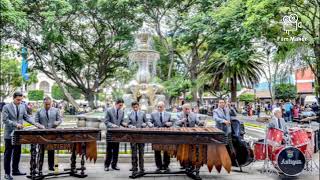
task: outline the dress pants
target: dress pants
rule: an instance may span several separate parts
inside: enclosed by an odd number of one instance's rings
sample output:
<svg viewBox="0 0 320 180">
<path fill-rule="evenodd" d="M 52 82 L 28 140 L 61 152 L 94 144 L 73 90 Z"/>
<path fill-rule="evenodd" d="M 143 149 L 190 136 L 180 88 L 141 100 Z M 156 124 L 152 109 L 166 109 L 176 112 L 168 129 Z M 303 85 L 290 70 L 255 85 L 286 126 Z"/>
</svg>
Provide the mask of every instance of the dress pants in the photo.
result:
<svg viewBox="0 0 320 180">
<path fill-rule="evenodd" d="M 12 166 L 12 171 L 15 172 L 19 171 L 19 165 L 21 153 L 21 145 L 12 145 L 12 140 L 10 139 L 5 139 L 5 143 L 4 160 L 4 164 L 5 174 L 11 174 L 11 168 Z M 12 160 L 12 165 L 11 163 Z"/>
<path fill-rule="evenodd" d="M 157 168 L 168 168 L 168 167 L 170 163 L 170 158 L 169 154 L 165 151 L 163 151 L 163 159 L 162 161 L 161 151 L 154 151 L 155 155 L 155 160 Z"/>
<path fill-rule="evenodd" d="M 117 166 L 119 150 L 119 142 L 107 142 L 107 156 L 105 162 L 105 168 L 110 166 L 111 163 L 112 167 L 116 167 Z"/>
<path fill-rule="evenodd" d="M 144 171 L 144 148 L 145 144 L 141 143 L 131 143 L 132 159 L 132 166 L 133 172 L 139 171 L 138 170 L 138 153 L 139 155 L 139 166 L 141 171 Z"/>
</svg>

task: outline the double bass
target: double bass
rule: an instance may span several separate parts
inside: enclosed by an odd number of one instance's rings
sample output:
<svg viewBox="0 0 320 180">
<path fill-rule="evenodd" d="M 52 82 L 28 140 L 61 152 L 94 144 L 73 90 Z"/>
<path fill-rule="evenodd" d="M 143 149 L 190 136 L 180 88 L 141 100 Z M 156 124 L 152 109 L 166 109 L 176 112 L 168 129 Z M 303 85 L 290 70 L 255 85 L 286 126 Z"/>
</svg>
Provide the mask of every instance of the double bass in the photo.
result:
<svg viewBox="0 0 320 180">
<path fill-rule="evenodd" d="M 232 161 L 232 166 L 236 167 L 240 166 L 243 167 L 248 165 L 254 161 L 254 155 L 253 151 L 248 142 L 245 141 L 244 138 L 245 131 L 244 124 L 239 121 L 240 120 L 233 119 L 232 121 L 231 119 L 232 138 L 232 142 L 234 149 L 234 153 L 228 144 L 227 148 L 228 152 Z"/>
</svg>

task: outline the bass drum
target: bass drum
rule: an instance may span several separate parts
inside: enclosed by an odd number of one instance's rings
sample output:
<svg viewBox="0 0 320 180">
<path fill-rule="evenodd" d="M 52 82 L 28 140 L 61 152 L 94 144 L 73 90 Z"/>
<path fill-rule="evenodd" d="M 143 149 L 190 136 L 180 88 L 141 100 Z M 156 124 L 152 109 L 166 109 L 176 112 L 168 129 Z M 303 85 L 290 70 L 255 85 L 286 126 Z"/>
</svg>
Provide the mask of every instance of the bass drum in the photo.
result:
<svg viewBox="0 0 320 180">
<path fill-rule="evenodd" d="M 283 173 L 288 176 L 296 176 L 300 174 L 303 171 L 306 161 L 304 154 L 298 149 L 294 147 L 290 146 L 286 147 L 282 147 L 279 149 L 273 152 L 273 156 L 272 161 L 274 167 Z"/>
</svg>

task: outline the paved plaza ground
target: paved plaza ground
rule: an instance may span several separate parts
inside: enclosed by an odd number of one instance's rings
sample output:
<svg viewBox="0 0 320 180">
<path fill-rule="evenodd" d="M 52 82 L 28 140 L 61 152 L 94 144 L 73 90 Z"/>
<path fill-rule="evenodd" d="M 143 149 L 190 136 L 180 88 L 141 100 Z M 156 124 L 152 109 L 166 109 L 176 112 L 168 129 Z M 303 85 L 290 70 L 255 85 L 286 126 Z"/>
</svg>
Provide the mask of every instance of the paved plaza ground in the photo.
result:
<svg viewBox="0 0 320 180">
<path fill-rule="evenodd" d="M 263 162 L 255 162 L 248 166 L 243 168 L 244 172 L 240 173 L 238 168 L 233 167 L 233 171 L 229 174 L 223 170 L 220 174 L 214 169 L 210 174 L 208 171 L 206 166 L 203 166 L 200 170 L 200 174 L 203 180 L 207 179 L 228 180 L 250 180 L 287 179 L 292 179 L 315 180 L 319 180 L 319 171 L 309 172 L 305 171 L 295 178 L 285 178 L 277 175 L 276 173 L 266 174 L 259 173 L 263 166 Z M 126 162 L 121 162 L 117 165 L 122 169 L 119 171 L 113 171 L 105 172 L 103 169 L 103 164 L 100 160 L 97 164 L 91 163 L 86 163 L 88 177 L 84 179 L 89 180 L 111 180 L 109 179 L 120 180 L 129 179 L 131 164 Z M 149 175 L 138 179 L 145 180 L 178 180 L 191 179 L 184 175 Z M 25 172 L 29 172 L 30 164 L 26 161 L 21 162 L 21 170 Z M 155 165 L 153 162 L 149 162 L 145 164 L 145 168 L 148 172 L 148 170 L 155 170 Z M 172 161 L 170 165 L 172 171 L 179 170 L 179 166 L 180 167 L 176 161 Z M 67 176 L 63 177 L 58 177 L 51 178 L 49 179 L 69 180 L 78 179 L 76 178 Z M 67 168 L 69 165 L 69 163 L 64 162 L 60 164 L 59 169 Z M 24 180 L 28 178 L 21 176 L 16 176 L 13 180 Z M 317 163 L 319 164 L 319 154 L 316 154 L 315 157 Z M 44 169 L 46 174 L 47 170 L 46 161 L 45 159 Z M 1 168 L 1 180 L 3 177 L 3 168 Z"/>
</svg>

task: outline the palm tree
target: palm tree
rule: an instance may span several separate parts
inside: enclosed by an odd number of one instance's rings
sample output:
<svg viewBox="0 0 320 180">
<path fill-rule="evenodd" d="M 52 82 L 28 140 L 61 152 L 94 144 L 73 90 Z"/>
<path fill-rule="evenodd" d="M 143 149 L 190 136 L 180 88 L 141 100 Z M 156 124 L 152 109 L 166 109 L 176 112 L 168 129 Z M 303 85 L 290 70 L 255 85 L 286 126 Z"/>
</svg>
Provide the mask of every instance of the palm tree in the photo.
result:
<svg viewBox="0 0 320 180">
<path fill-rule="evenodd" d="M 236 102 L 236 98 L 237 84 L 239 82 L 241 86 L 250 87 L 254 87 L 259 81 L 261 75 L 263 71 L 263 64 L 260 60 L 252 58 L 246 59 L 239 58 L 234 60 L 227 58 L 222 58 L 218 59 L 213 59 L 208 62 L 205 66 L 203 72 L 208 74 L 212 76 L 212 80 L 213 88 L 218 89 L 222 81 L 230 85 L 231 97 L 231 102 Z"/>
</svg>

